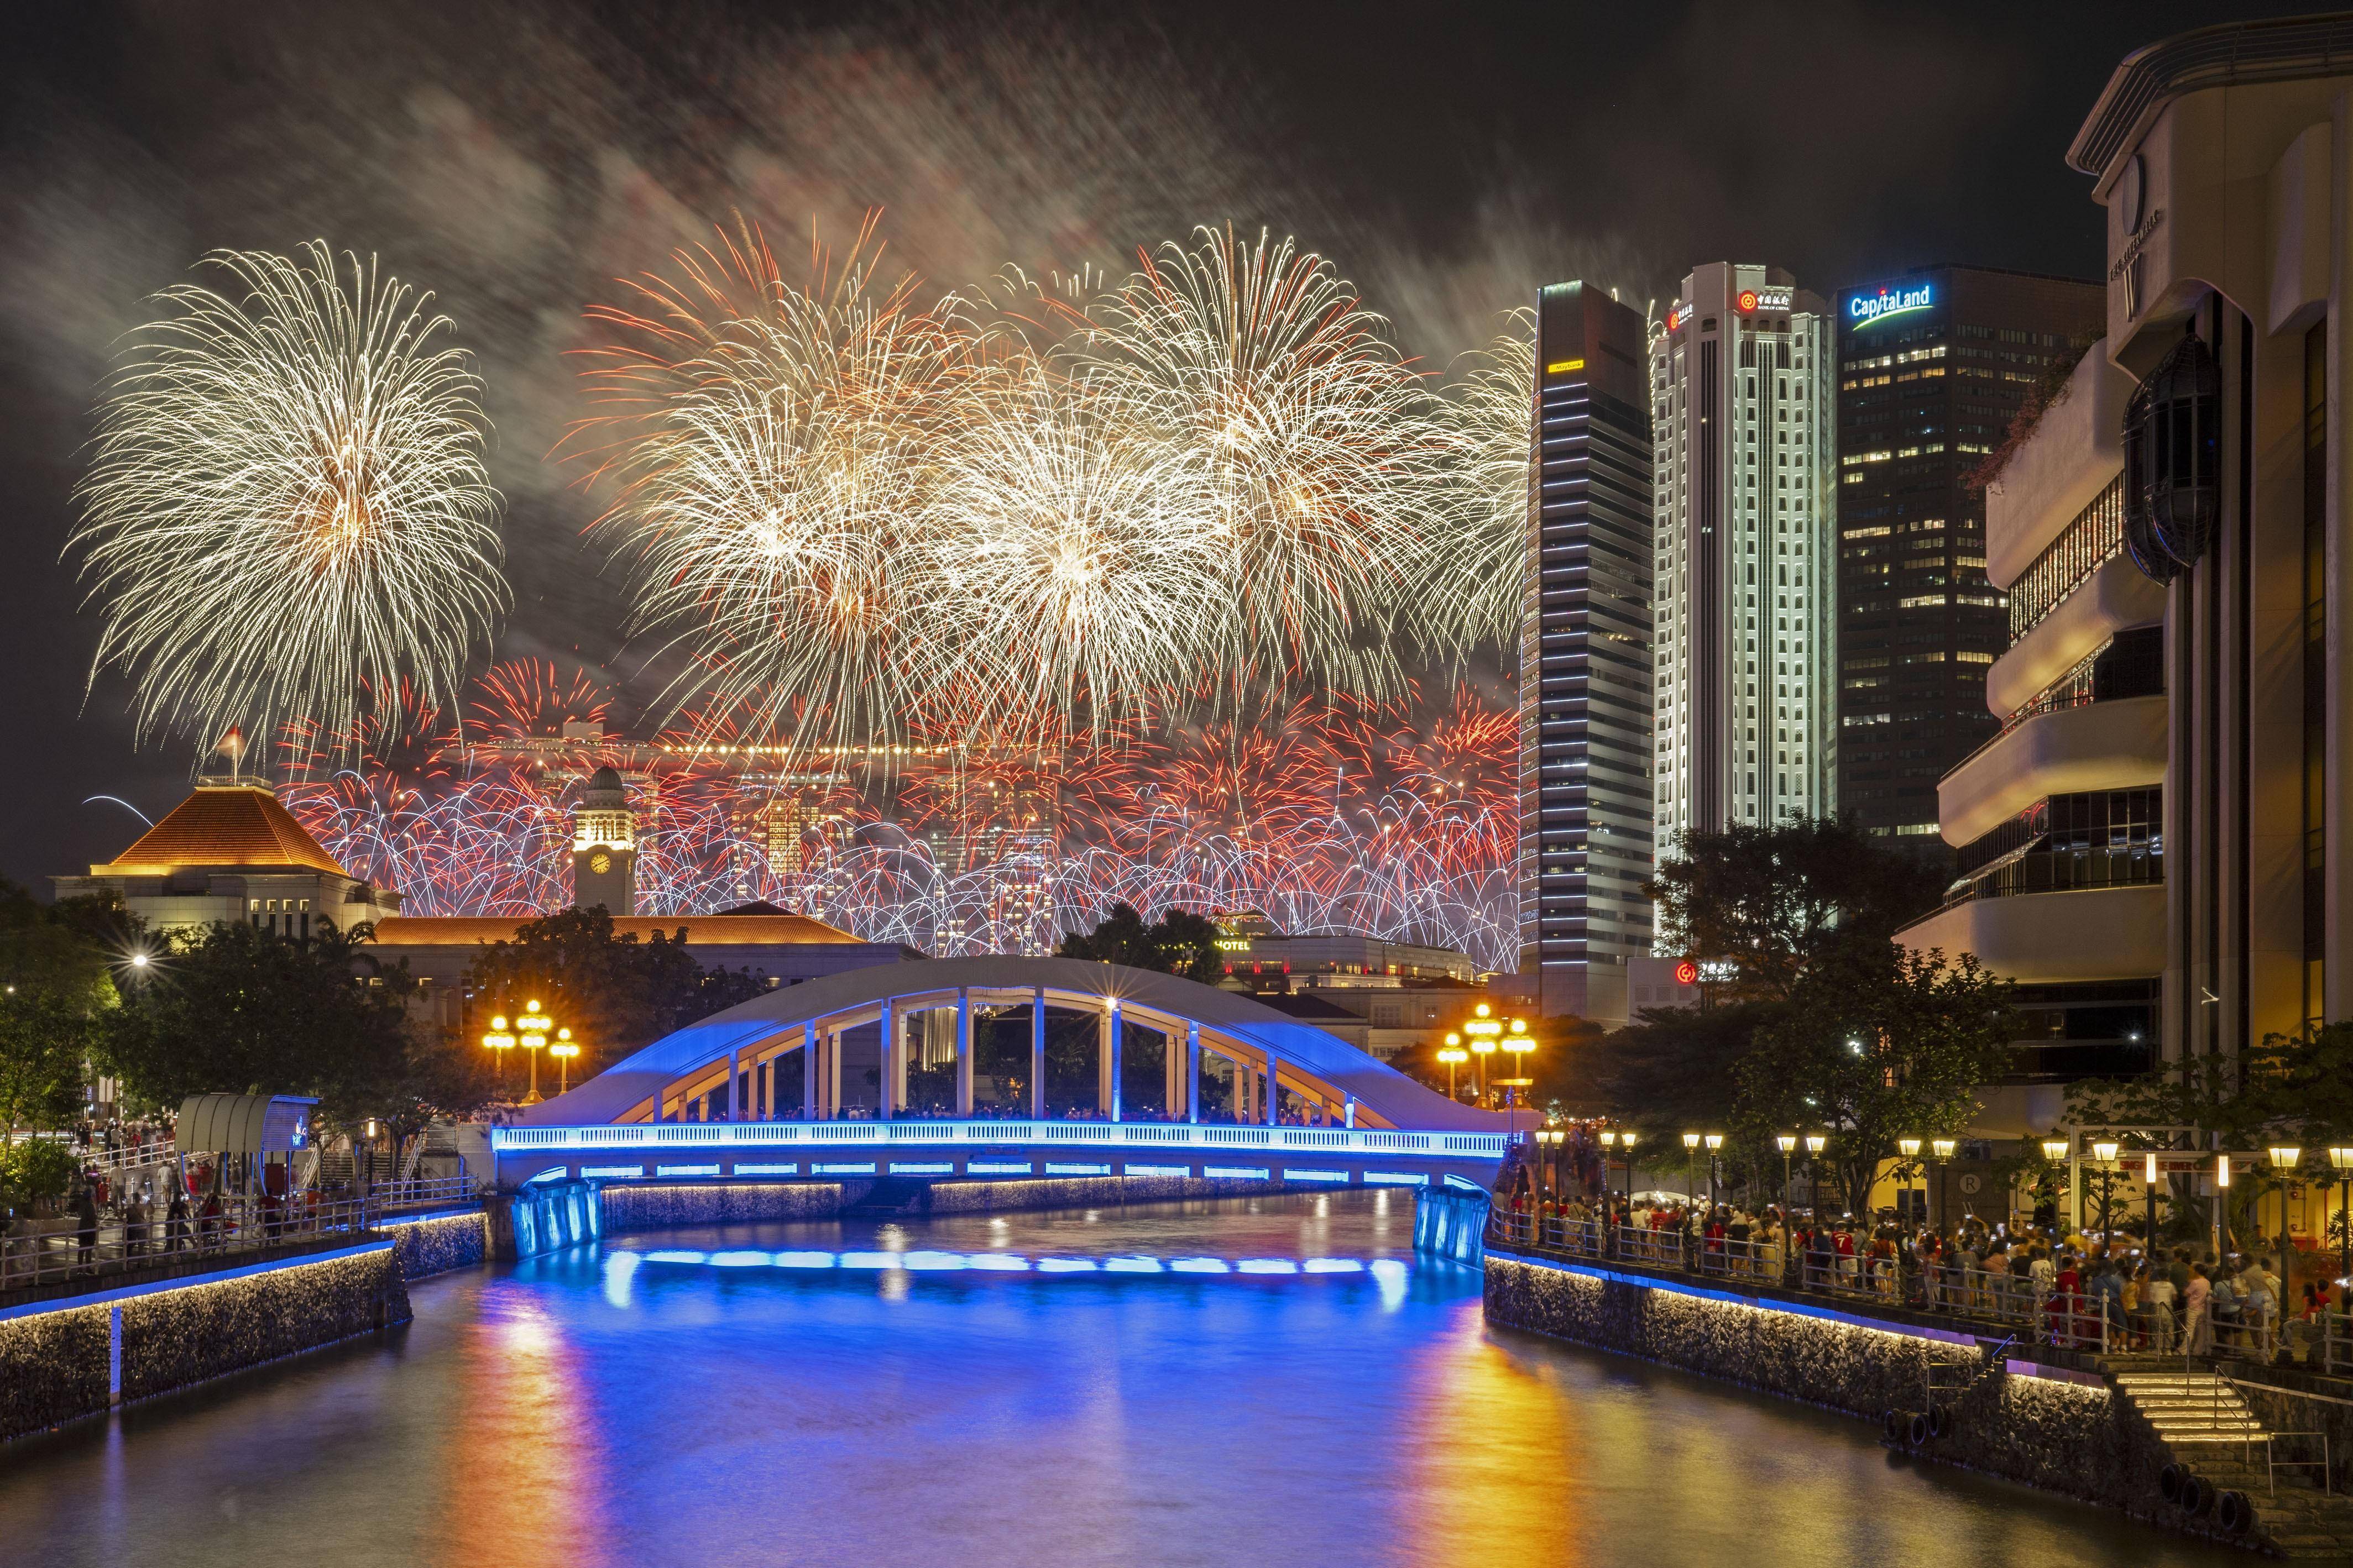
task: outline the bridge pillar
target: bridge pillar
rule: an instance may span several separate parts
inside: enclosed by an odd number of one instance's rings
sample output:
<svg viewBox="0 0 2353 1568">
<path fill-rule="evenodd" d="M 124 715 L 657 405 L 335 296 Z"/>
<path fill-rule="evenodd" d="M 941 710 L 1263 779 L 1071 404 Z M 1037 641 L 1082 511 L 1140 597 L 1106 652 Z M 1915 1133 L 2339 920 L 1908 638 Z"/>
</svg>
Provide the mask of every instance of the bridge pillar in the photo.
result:
<svg viewBox="0 0 2353 1568">
<path fill-rule="evenodd" d="M 1187 1022 L 1184 1055 L 1184 1079 L 1181 1102 L 1185 1120 L 1197 1125 L 1200 1120 L 1198 1086 L 1201 1060 L 1200 1029 L 1198 1022 Z"/>
<path fill-rule="evenodd" d="M 894 1026 L 895 1019 L 891 1000 L 886 998 L 881 1004 L 879 1020 L 880 1056 L 878 1079 L 878 1120 L 888 1121 L 903 1102 L 903 1081 L 898 1071 L 901 1054 Z"/>
<path fill-rule="evenodd" d="M 956 1114 L 961 1118 L 969 1118 L 973 1112 L 974 1087 L 971 1004 L 968 987 L 958 987 L 956 1008 Z"/>
<path fill-rule="evenodd" d="M 1264 1079 L 1264 1091 L 1261 1108 L 1261 1118 L 1263 1124 L 1271 1127 L 1278 1124 L 1280 1094 L 1278 1062 L 1270 1049 L 1266 1054 Z"/>
<path fill-rule="evenodd" d="M 1107 1011 L 1109 1050 L 1107 1076 L 1109 1089 L 1106 1104 L 1109 1120 L 1115 1123 L 1123 1120 L 1121 1100 L 1122 1061 L 1124 1039 L 1123 1012 L 1119 1002 L 1115 999 L 1110 1002 Z"/>
<path fill-rule="evenodd" d="M 826 1065 L 825 1087 L 826 1096 L 826 1114 L 828 1119 L 839 1119 L 842 1112 L 842 1068 L 840 1031 L 828 1026 L 822 1035 Z"/>
<path fill-rule="evenodd" d="M 744 1095 L 739 1050 L 731 1048 L 728 1058 L 728 1085 L 729 1092 L 727 1118 L 731 1122 L 744 1121 Z"/>
<path fill-rule="evenodd" d="M 1029 1115 L 1034 1120 L 1042 1120 L 1045 1115 L 1045 1059 L 1046 1008 L 1045 993 L 1043 986 L 1034 988 L 1030 1048 L 1030 1096 Z"/>
<path fill-rule="evenodd" d="M 803 1057 L 802 1118 L 815 1121 L 818 1116 L 817 1087 L 817 1031 L 815 1022 L 811 1021 L 804 1025 Z"/>
<path fill-rule="evenodd" d="M 1107 1003 L 1098 1015 L 1098 1109 L 1100 1113 L 1109 1116 L 1113 1092 L 1111 1075 L 1111 1027 L 1113 1014 L 1111 1005 Z"/>
</svg>

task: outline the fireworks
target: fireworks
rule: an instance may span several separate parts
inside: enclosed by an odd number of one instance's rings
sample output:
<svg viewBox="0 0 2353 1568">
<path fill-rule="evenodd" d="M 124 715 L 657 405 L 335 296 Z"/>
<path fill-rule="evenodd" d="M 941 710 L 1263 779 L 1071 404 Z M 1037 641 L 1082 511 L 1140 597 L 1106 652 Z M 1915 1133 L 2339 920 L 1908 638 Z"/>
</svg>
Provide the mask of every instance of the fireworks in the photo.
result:
<svg viewBox="0 0 2353 1568">
<path fill-rule="evenodd" d="M 155 297 L 168 313 L 141 330 L 101 407 L 95 461 L 80 490 L 85 521 L 69 543 L 103 624 L 93 671 L 116 666 L 132 677 L 139 732 L 172 730 L 209 739 L 234 722 L 305 721 L 328 736 L 356 734 L 363 694 L 420 691 L 427 704 L 452 689 L 508 598 L 491 521 L 499 503 L 483 468 L 480 385 L 422 296 L 349 256 L 347 279 L 322 242 L 296 257 L 223 250 L 206 258 L 232 292 L 184 283 Z"/>
<path fill-rule="evenodd" d="M 1511 720 L 1458 689 L 1444 701 L 1296 703 L 1269 722 L 1138 726 L 1100 744 L 1041 761 L 934 752 L 927 773 L 888 781 L 837 771 L 810 789 L 810 834 L 787 861 L 769 834 L 779 768 L 754 772 L 681 733 L 635 771 L 640 908 L 665 917 L 762 898 L 816 915 L 872 941 L 901 941 L 938 954 L 1046 951 L 1123 900 L 1141 909 L 1261 910 L 1287 931 L 1354 931 L 1464 950 L 1486 966 L 1507 967 L 1513 955 Z M 539 663 L 498 667 L 470 710 L 469 735 L 374 753 L 361 769 L 335 769 L 330 749 L 297 733 L 280 761 L 300 781 L 286 791 L 288 806 L 353 873 L 402 890 L 412 912 L 531 915 L 568 902 L 571 791 L 593 748 L 557 769 L 543 749 L 553 720 L 604 721 L 600 693 Z"/>
<path fill-rule="evenodd" d="M 618 490 L 598 529 L 630 565 L 638 626 L 691 658 L 709 718 L 807 744 L 892 741 L 920 718 L 989 737 L 1104 731 L 1149 712 L 1179 713 L 1201 692 L 1250 699 L 1297 682 L 1377 695 L 1402 687 L 1394 632 L 1409 605 L 1420 619 L 1423 568 L 1453 559 L 1457 510 L 1445 489 L 1456 446 L 1434 397 L 1326 260 L 1282 243 L 1203 230 L 1191 251 L 1171 244 L 1119 287 L 1038 288 L 1018 278 L 918 310 L 910 279 L 879 287 L 869 229 L 838 273 L 818 262 L 806 284 L 788 283 L 755 233 L 677 257 L 674 276 L 639 281 L 638 309 L 591 311 L 613 334 L 589 377 L 606 408 L 575 434 Z M 1422 628 L 1452 638 L 1459 616 Z"/>
</svg>

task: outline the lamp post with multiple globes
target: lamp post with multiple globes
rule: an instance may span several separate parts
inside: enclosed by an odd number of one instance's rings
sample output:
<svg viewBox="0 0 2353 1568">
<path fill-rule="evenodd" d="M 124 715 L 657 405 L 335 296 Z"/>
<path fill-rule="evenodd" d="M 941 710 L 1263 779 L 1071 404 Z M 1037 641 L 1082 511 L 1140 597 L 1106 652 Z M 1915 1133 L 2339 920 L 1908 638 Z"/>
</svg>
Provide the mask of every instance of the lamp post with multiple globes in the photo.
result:
<svg viewBox="0 0 2353 1568">
<path fill-rule="evenodd" d="M 574 1041 L 571 1030 L 567 1026 L 557 1028 L 555 1041 L 548 1047 L 550 1054 L 558 1059 L 560 1078 L 559 1095 L 568 1092 L 568 1062 L 580 1054 L 580 1047 Z"/>
<path fill-rule="evenodd" d="M 1445 1064 L 1448 1071 L 1450 1100 L 1458 1099 L 1456 1074 L 1459 1066 L 1470 1058 L 1462 1046 L 1461 1034 L 1451 1032 L 1445 1037 L 1445 1044 L 1437 1054 L 1437 1058 Z"/>
<path fill-rule="evenodd" d="M 517 1043 L 516 1036 L 510 1030 L 510 1022 L 506 1016 L 501 1015 L 493 1016 L 490 1030 L 481 1037 L 481 1045 L 492 1051 L 499 1065 L 499 1079 L 501 1091 L 505 1088 L 507 1078 L 505 1066 L 506 1055 Z"/>
</svg>

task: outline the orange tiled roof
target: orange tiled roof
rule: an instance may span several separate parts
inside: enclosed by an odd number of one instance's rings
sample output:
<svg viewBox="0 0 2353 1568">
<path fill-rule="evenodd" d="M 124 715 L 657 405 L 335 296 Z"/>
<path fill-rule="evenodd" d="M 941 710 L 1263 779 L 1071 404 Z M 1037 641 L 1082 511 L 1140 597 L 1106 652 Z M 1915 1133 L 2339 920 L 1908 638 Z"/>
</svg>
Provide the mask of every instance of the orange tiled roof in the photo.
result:
<svg viewBox="0 0 2353 1568">
<path fill-rule="evenodd" d="M 681 915 L 665 918 L 617 916 L 612 922 L 617 938 L 635 933 L 642 942 L 658 931 L 667 939 L 685 927 L 690 945 L 701 946 L 857 943 L 862 939 L 810 917 L 783 912 L 776 915 Z M 375 942 L 382 947 L 470 945 L 514 939 L 519 928 L 535 917 L 400 917 L 385 918 L 375 924 Z"/>
<path fill-rule="evenodd" d="M 92 868 L 92 875 L 157 873 L 185 867 L 299 868 L 347 877 L 349 873 L 292 817 L 267 788 L 241 785 L 202 785 L 113 861 Z"/>
</svg>

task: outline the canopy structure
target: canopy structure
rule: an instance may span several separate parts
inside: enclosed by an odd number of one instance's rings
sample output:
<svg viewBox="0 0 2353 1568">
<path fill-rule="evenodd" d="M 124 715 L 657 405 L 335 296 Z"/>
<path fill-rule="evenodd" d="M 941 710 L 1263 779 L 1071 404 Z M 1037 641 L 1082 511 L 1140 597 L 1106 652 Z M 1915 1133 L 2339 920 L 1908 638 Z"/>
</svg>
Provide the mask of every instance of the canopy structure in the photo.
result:
<svg viewBox="0 0 2353 1568">
<path fill-rule="evenodd" d="M 199 1153 L 290 1158 L 311 1144 L 311 1114 L 317 1102 L 316 1098 L 209 1093 L 192 1096 L 184 1101 L 174 1132 L 175 1146 L 182 1154 Z"/>
</svg>

